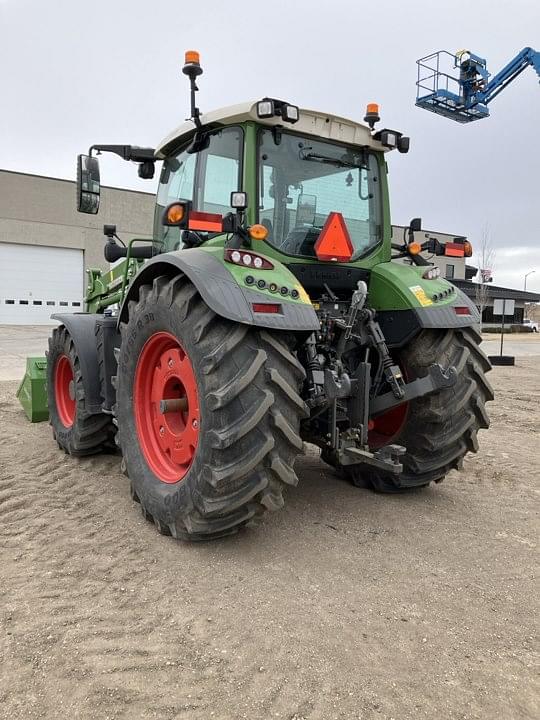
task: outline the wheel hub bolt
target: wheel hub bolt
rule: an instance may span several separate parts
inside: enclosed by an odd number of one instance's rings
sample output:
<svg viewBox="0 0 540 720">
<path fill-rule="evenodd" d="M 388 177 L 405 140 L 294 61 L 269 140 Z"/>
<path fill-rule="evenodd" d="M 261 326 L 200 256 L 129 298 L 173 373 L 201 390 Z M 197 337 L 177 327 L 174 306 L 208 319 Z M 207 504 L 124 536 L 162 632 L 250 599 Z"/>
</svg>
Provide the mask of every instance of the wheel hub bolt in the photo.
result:
<svg viewBox="0 0 540 720">
<path fill-rule="evenodd" d="M 165 432 L 165 430 L 163 426 L 161 426 L 159 432 L 161 436 L 163 436 Z"/>
<path fill-rule="evenodd" d="M 171 357 L 168 361 L 168 365 L 171 369 L 172 368 L 174 363 L 172 358 Z"/>
<path fill-rule="evenodd" d="M 197 429 L 199 425 L 197 418 L 192 421 L 192 427 L 195 429 Z"/>
</svg>

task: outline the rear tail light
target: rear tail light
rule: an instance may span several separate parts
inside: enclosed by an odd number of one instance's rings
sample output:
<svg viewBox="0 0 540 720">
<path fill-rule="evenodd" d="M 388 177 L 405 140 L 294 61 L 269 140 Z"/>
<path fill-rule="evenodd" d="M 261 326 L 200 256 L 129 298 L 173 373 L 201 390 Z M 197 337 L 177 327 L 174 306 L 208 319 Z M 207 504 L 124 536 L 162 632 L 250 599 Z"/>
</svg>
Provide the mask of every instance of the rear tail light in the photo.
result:
<svg viewBox="0 0 540 720">
<path fill-rule="evenodd" d="M 270 261 L 263 257 L 254 253 L 236 249 L 226 248 L 224 252 L 224 257 L 225 261 L 241 266 L 253 268 L 260 270 L 271 270 L 275 268 Z"/>
<path fill-rule="evenodd" d="M 454 310 L 457 316 L 458 315 L 471 315 L 471 311 L 469 307 L 463 306 L 454 306 Z"/>
<path fill-rule="evenodd" d="M 282 312 L 282 308 L 281 304 L 275 303 L 253 303 L 252 306 L 253 312 L 258 313 L 265 313 L 278 314 Z"/>
</svg>

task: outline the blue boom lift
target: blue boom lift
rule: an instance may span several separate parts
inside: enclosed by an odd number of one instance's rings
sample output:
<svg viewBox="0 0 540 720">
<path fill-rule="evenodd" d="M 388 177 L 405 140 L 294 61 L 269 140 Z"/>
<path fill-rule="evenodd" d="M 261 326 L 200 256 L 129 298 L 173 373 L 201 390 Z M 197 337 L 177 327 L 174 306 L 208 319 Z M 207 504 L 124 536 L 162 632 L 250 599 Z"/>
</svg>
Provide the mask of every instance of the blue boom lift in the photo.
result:
<svg viewBox="0 0 540 720">
<path fill-rule="evenodd" d="M 437 51 L 417 61 L 418 71 L 416 105 L 461 123 L 482 119 L 489 116 L 488 104 L 528 66 L 532 66 L 540 77 L 540 53 L 527 46 L 520 52 L 499 72 L 490 79 L 486 60 L 475 55 L 465 49 L 454 54 L 445 51 Z M 448 67 L 451 72 L 443 72 Z"/>
</svg>

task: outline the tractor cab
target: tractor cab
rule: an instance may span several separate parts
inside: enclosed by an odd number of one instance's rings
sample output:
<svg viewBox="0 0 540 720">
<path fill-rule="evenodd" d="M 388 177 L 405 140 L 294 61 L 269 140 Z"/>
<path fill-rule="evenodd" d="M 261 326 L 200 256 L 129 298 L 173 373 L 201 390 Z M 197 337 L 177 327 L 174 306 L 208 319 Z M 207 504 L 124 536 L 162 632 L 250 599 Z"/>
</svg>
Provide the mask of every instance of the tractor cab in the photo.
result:
<svg viewBox="0 0 540 720">
<path fill-rule="evenodd" d="M 351 263 L 377 254 L 371 261 L 389 259 L 390 226 L 384 209 L 387 199 L 385 152 L 395 148 L 403 152 L 408 151 L 409 141 L 398 132 L 385 130 L 373 133 L 373 124 L 378 121 L 378 106 L 371 105 L 365 119 L 372 127 L 327 113 L 301 109 L 282 100 L 264 98 L 258 102 L 246 103 L 201 115 L 195 108 L 196 119 L 183 124 L 167 137 L 156 149 L 156 158 L 163 159 L 154 220 L 154 235 L 159 249 L 171 250 L 211 243 L 220 232 L 219 222 L 231 212 L 231 195 L 241 192 L 246 194 L 246 207 L 242 208 L 247 224 L 261 226 L 259 250 L 289 266 L 304 262 Z M 179 201 L 189 202 L 189 215 L 174 225 L 166 219 L 166 209 Z M 386 253 L 380 252 L 386 239 Z"/>
</svg>

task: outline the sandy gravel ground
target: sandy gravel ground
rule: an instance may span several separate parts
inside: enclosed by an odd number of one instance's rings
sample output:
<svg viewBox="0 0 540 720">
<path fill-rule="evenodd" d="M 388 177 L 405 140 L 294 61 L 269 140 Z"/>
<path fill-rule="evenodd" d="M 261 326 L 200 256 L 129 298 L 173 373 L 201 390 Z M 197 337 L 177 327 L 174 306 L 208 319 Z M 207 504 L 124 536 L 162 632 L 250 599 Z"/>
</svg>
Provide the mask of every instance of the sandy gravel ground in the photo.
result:
<svg viewBox="0 0 540 720">
<path fill-rule="evenodd" d="M 314 451 L 299 463 L 300 485 L 288 493 L 285 509 L 268 517 L 263 526 L 227 540 L 204 545 L 186 545 L 158 535 L 131 501 L 115 455 L 76 460 L 58 452 L 46 424 L 28 425 L 14 397 L 16 382 L 0 382 L 0 718 L 5 719 L 61 718 L 198 719 L 221 718 L 349 719 L 538 718 L 540 714 L 536 668 L 538 601 L 538 490 L 540 475 L 540 357 L 521 358 L 515 368 L 497 368 L 489 376 L 499 395 L 491 405 L 492 429 L 482 434 L 479 455 L 468 458 L 463 474 L 452 473 L 442 485 L 398 497 L 383 497 L 349 486 L 321 464 Z"/>
</svg>

